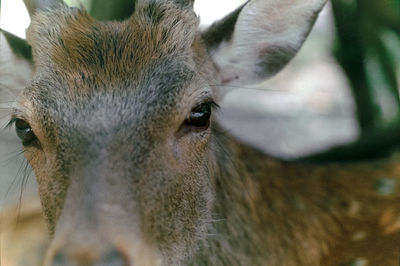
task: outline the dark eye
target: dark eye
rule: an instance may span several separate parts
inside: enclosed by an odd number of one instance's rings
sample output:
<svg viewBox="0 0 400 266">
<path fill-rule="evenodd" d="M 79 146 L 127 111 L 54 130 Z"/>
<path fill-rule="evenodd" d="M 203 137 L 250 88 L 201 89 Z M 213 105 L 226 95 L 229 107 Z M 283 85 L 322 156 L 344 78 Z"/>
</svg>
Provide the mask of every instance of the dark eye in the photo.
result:
<svg viewBox="0 0 400 266">
<path fill-rule="evenodd" d="M 185 124 L 192 127 L 202 130 L 204 130 L 208 128 L 210 124 L 211 111 L 213 103 L 214 102 L 208 102 L 200 105 L 194 108 L 189 114 L 185 121 Z"/>
<path fill-rule="evenodd" d="M 21 140 L 22 140 L 22 144 L 25 146 L 27 146 L 33 143 L 36 139 L 36 137 L 30 125 L 25 121 L 21 119 L 16 119 L 15 122 L 16 133 Z"/>
</svg>

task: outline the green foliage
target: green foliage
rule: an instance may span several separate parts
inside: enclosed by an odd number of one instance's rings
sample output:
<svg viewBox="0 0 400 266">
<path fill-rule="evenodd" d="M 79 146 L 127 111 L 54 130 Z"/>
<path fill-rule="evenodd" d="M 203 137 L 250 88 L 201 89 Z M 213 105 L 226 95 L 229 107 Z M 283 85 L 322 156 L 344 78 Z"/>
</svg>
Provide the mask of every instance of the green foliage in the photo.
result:
<svg viewBox="0 0 400 266">
<path fill-rule="evenodd" d="M 334 54 L 345 72 L 350 82 L 357 109 L 357 116 L 362 134 L 378 129 L 396 117 L 400 110 L 399 86 L 400 82 L 400 75 L 398 70 L 400 66 L 400 61 L 396 55 L 399 49 L 400 23 L 400 0 L 333 0 L 332 4 L 337 32 L 337 39 Z"/>
<path fill-rule="evenodd" d="M 122 20 L 127 18 L 133 13 L 135 5 L 135 1 L 133 0 L 73 0 L 64 0 L 69 6 L 73 6 L 78 7 L 82 6 L 88 10 L 90 15 L 94 17 L 99 20 L 106 21 L 118 20 Z"/>
<path fill-rule="evenodd" d="M 106 0 L 91 0 L 91 8 L 89 13 L 94 17 L 99 20 L 122 20 L 127 18 L 133 13 L 135 5 L 135 1 L 131 0 L 112 0 L 114 1 Z"/>
<path fill-rule="evenodd" d="M 356 142 L 341 146 L 335 147 L 330 150 L 302 159 L 308 161 L 330 162 L 335 161 L 349 161 L 376 158 L 384 155 L 400 145 L 400 99 L 399 95 L 400 79 L 400 0 L 332 0 L 332 4 L 336 30 L 336 41 L 333 53 L 344 71 L 349 81 L 354 98 L 361 135 Z"/>
</svg>

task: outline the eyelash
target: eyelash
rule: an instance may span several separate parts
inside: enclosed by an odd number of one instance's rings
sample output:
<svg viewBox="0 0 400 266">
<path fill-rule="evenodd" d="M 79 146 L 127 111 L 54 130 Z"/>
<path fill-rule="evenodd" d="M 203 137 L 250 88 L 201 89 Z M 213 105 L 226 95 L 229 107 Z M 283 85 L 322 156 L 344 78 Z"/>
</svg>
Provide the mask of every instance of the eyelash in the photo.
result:
<svg viewBox="0 0 400 266">
<path fill-rule="evenodd" d="M 216 110 L 220 109 L 220 107 L 216 102 L 212 101 L 209 102 L 211 106 L 214 110 Z"/>
<path fill-rule="evenodd" d="M 198 105 L 198 106 L 205 105 L 203 104 L 209 105 L 212 111 L 220 109 L 220 107 L 215 101 L 211 100 Z M 4 129 L 10 128 L 14 126 L 15 128 L 16 121 L 21 118 L 14 117 L 13 116 L 5 126 Z"/>
<path fill-rule="evenodd" d="M 10 128 L 14 126 L 15 126 L 15 121 L 16 123 L 17 118 L 13 118 L 15 117 L 11 118 L 7 124 L 6 124 L 4 128 L 7 128 L 5 129 Z"/>
<path fill-rule="evenodd" d="M 213 111 L 220 109 L 220 107 L 215 101 L 211 100 L 210 101 L 206 101 L 203 103 L 196 106 L 199 106 L 203 104 L 206 104 L 210 106 Z"/>
</svg>

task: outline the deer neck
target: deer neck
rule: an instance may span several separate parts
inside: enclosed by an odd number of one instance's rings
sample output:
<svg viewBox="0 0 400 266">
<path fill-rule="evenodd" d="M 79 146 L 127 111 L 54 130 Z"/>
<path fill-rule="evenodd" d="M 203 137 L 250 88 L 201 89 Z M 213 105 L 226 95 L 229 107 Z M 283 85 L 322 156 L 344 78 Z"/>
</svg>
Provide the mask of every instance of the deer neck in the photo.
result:
<svg viewBox="0 0 400 266">
<path fill-rule="evenodd" d="M 217 152 L 214 178 L 215 190 L 214 217 L 210 224 L 209 235 L 201 245 L 200 249 L 195 258 L 194 264 L 198 265 L 204 262 L 204 265 L 319 265 L 320 260 L 326 253 L 331 242 L 334 232 L 327 232 L 326 227 L 333 231 L 337 230 L 333 215 L 324 215 L 321 210 L 310 210 L 310 201 L 314 200 L 307 197 L 307 168 L 302 169 L 296 168 L 297 173 L 287 174 L 289 170 L 286 163 L 272 158 L 242 143 L 224 132 L 218 130 L 214 144 Z M 324 195 L 314 195 L 323 202 Z M 315 236 L 309 236 L 313 231 Z"/>
</svg>

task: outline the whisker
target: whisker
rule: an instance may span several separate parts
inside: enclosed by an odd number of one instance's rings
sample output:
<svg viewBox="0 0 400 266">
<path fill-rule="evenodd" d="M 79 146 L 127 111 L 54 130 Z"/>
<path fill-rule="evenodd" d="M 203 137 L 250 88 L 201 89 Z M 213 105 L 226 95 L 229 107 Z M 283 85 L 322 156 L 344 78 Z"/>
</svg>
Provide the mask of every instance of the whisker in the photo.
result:
<svg viewBox="0 0 400 266">
<path fill-rule="evenodd" d="M 22 203 L 23 193 L 26 189 L 29 178 L 31 175 L 31 171 L 29 167 L 29 163 L 25 160 L 24 161 L 24 165 L 25 165 L 23 169 L 23 175 L 22 180 L 20 186 L 20 190 L 19 199 L 17 207 L 17 216 L 16 223 L 18 226 L 20 216 Z"/>
<path fill-rule="evenodd" d="M 0 83 L 0 92 L 5 93 L 8 95 L 10 95 L 12 97 L 16 97 L 17 95 L 17 90 L 14 86 L 12 87 L 4 83 Z"/>
<path fill-rule="evenodd" d="M 19 184 L 19 188 L 18 203 L 15 209 L 16 220 L 15 225 L 16 226 L 18 225 L 20 217 L 21 209 L 22 204 L 23 194 L 26 189 L 29 178 L 30 177 L 32 172 L 30 168 L 29 169 L 29 164 L 27 160 L 23 157 L 22 156 L 22 160 L 16 174 L 8 188 L 3 198 L 3 202 L 7 202 L 7 198 L 10 196 L 10 192 L 15 188 L 18 180 L 20 180 Z M 12 157 L 6 160 L 9 161 L 14 158 L 15 159 L 16 159 L 21 155 L 23 154 L 23 151 L 18 151 L 16 155 L 10 156 Z M 1 229 L 0 227 L 0 231 L 1 233 Z"/>
<path fill-rule="evenodd" d="M 20 149 L 17 150 L 13 152 L 12 151 L 10 157 L 2 161 L 0 161 L 0 164 L 5 164 L 3 165 L 10 163 L 11 161 L 16 159 L 16 158 L 24 153 L 24 151 Z"/>
<path fill-rule="evenodd" d="M 205 222 L 213 223 L 218 222 L 222 222 L 227 220 L 225 219 L 210 219 L 212 220 L 208 220 Z"/>
<path fill-rule="evenodd" d="M 8 197 L 10 192 L 14 187 L 16 183 L 19 178 L 19 177 L 23 172 L 24 164 L 24 160 L 22 160 L 20 165 L 16 174 L 16 175 L 11 183 L 8 188 L 4 196 L 4 200 Z M 14 157 L 17 158 L 17 156 Z"/>
<path fill-rule="evenodd" d="M 15 118 L 12 118 L 12 113 L 10 110 L 10 113 L 1 117 L 0 116 L 0 121 L 3 120 L 5 120 L 5 122 L 1 124 L 0 125 L 0 132 L 4 132 L 3 133 L 7 130 L 14 128 Z"/>
</svg>

